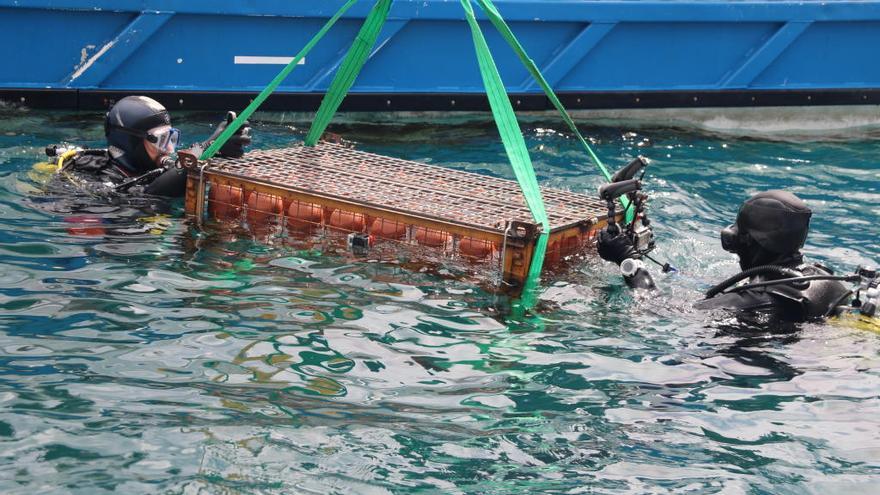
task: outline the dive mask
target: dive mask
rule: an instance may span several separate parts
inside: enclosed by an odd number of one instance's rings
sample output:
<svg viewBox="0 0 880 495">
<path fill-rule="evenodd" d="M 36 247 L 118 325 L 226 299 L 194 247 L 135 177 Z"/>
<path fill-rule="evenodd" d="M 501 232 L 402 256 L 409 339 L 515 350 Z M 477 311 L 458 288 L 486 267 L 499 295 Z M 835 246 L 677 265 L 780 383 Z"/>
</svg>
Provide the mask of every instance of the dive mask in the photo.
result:
<svg viewBox="0 0 880 495">
<path fill-rule="evenodd" d="M 178 129 L 167 125 L 156 127 L 145 132 L 127 128 L 122 126 L 111 125 L 110 128 L 117 129 L 125 133 L 144 139 L 161 152 L 170 153 L 174 151 L 179 142 L 180 132 Z"/>
<path fill-rule="evenodd" d="M 180 132 L 178 129 L 168 126 L 161 126 L 146 132 L 144 138 L 155 147 L 158 151 L 166 153 L 173 153 L 179 142 Z"/>
<path fill-rule="evenodd" d="M 725 251 L 733 253 L 738 253 L 739 248 L 741 247 L 741 238 L 737 224 L 733 224 L 721 230 L 721 241 L 722 247 Z"/>
</svg>

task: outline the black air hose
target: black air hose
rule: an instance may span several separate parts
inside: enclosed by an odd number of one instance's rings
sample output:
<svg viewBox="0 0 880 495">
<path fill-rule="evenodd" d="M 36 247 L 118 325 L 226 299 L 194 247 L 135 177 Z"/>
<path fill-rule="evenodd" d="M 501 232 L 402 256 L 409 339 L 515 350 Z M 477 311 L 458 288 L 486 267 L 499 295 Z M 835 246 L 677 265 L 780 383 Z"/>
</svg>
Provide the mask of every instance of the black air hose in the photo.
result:
<svg viewBox="0 0 880 495">
<path fill-rule="evenodd" d="M 98 156 L 102 156 L 106 154 L 107 154 L 107 149 L 85 149 L 81 151 L 80 152 L 81 155 Z"/>
<path fill-rule="evenodd" d="M 762 265 L 760 266 L 751 268 L 735 275 L 721 282 L 710 289 L 705 293 L 705 298 L 709 299 L 719 294 L 730 287 L 743 280 L 761 274 L 772 274 L 787 278 L 798 278 L 803 276 L 803 273 L 794 269 L 778 265 Z M 800 284 L 803 286 L 809 285 L 808 281 L 806 284 Z"/>
</svg>

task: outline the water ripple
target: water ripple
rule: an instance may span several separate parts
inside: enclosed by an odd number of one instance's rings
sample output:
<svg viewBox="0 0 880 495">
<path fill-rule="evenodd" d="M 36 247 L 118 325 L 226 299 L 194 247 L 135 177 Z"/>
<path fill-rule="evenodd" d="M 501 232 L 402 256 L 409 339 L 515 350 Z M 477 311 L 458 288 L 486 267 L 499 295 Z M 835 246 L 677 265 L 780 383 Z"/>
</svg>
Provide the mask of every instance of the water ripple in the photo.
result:
<svg viewBox="0 0 880 495">
<path fill-rule="evenodd" d="M 875 160 L 876 139 L 792 139 L 767 141 L 660 128 L 584 127 L 612 167 L 643 153 L 654 159 L 647 181 L 661 255 L 682 272 L 661 277 L 657 295 L 636 295 L 627 289 L 614 268 L 590 257 L 547 283 L 538 318 L 511 321 L 505 312 L 510 302 L 473 281 L 387 263 L 365 263 L 342 254 L 263 244 L 243 232 L 194 231 L 180 216 L 180 205 L 106 205 L 42 196 L 29 167 L 52 140 L 101 142 L 100 116 L 1 109 L 5 131 L 0 148 L 0 472 L 0 491 L 7 493 L 59 492 L 87 493 L 873 493 L 880 476 L 880 336 L 837 323 L 744 328 L 692 310 L 691 303 L 717 278 L 736 271 L 736 262 L 720 248 L 717 232 L 734 218 L 740 201 L 759 189 L 788 188 L 807 199 L 815 211 L 807 254 L 841 270 L 880 260 L 875 227 L 880 221 L 880 177 Z M 493 127 L 480 119 L 424 127 L 406 122 L 364 126 L 353 120 L 336 127 L 365 150 L 512 178 Z M 526 131 L 539 175 L 553 186 L 591 194 L 600 183 L 564 127 L 536 120 Z M 256 124 L 255 146 L 272 148 L 301 138 L 282 114 L 264 114 Z M 209 134 L 213 115 L 185 114 L 174 118 L 187 135 Z"/>
</svg>

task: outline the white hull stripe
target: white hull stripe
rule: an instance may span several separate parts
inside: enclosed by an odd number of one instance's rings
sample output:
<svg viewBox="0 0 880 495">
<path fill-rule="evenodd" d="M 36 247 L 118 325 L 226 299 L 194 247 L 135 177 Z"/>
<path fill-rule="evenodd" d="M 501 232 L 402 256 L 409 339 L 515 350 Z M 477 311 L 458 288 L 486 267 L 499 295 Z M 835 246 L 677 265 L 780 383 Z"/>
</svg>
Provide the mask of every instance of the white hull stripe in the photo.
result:
<svg viewBox="0 0 880 495">
<path fill-rule="evenodd" d="M 287 65 L 292 61 L 294 57 L 272 56 L 234 56 L 234 64 L 255 65 Z M 302 58 L 297 65 L 305 65 L 305 58 Z"/>
</svg>

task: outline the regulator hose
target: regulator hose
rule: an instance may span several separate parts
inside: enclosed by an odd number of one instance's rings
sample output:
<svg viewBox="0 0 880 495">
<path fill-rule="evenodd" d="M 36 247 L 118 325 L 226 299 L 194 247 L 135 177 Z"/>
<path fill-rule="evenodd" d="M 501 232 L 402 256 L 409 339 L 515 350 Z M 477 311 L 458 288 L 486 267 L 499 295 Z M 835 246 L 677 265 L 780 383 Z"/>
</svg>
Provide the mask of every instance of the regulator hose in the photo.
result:
<svg viewBox="0 0 880 495">
<path fill-rule="evenodd" d="M 719 283 L 707 291 L 705 295 L 705 299 L 709 299 L 719 294 L 737 283 L 750 277 L 762 274 L 771 274 L 780 276 L 785 278 L 800 279 L 803 277 L 803 273 L 798 270 L 778 265 L 763 265 L 751 268 L 735 275 Z M 792 284 L 799 288 L 803 288 L 810 284 L 804 280 L 799 284 L 792 280 Z"/>
<path fill-rule="evenodd" d="M 793 278 L 780 279 L 753 283 L 733 288 L 729 292 L 739 292 L 754 288 L 776 285 L 790 284 L 794 285 L 799 282 L 807 282 L 823 280 L 828 281 L 832 281 L 855 282 L 861 280 L 858 275 L 839 276 L 835 275 L 812 275 Z"/>
<path fill-rule="evenodd" d="M 67 159 L 76 155 L 79 151 L 75 150 L 70 150 L 63 153 L 58 157 L 56 164 L 56 171 L 61 172 L 64 168 L 64 163 Z"/>
<path fill-rule="evenodd" d="M 185 192 L 187 173 L 185 169 L 181 167 L 170 157 L 165 157 L 161 162 L 160 167 L 151 170 L 142 175 L 130 179 L 116 186 L 115 190 L 119 192 L 124 192 L 137 185 L 148 184 L 144 191 L 147 194 L 170 197 L 182 197 Z"/>
</svg>

